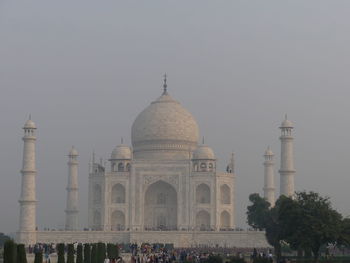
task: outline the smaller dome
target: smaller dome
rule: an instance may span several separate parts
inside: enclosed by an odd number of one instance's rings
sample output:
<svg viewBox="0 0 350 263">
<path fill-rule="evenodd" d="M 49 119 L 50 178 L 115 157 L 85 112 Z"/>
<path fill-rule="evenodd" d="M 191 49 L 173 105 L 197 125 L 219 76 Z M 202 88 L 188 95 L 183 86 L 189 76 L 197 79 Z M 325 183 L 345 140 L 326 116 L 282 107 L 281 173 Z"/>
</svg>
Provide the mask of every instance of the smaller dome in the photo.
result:
<svg viewBox="0 0 350 263">
<path fill-rule="evenodd" d="M 24 126 L 24 129 L 36 129 L 36 126 L 34 122 L 30 119 L 28 120 L 27 120 Z"/>
<path fill-rule="evenodd" d="M 111 160 L 120 159 L 131 159 L 132 155 L 130 147 L 126 145 L 122 144 L 117 146 L 116 146 L 114 150 L 112 152 L 111 156 Z"/>
<path fill-rule="evenodd" d="M 271 150 L 269 146 L 267 150 L 266 150 L 264 155 L 267 156 L 273 156 L 274 154 Z"/>
<path fill-rule="evenodd" d="M 214 160 L 215 158 L 214 152 L 213 151 L 209 146 L 205 145 L 201 145 L 194 151 L 193 155 L 193 159 L 208 160 Z"/>
<path fill-rule="evenodd" d="M 69 153 L 69 156 L 78 156 L 78 154 L 77 150 L 73 147 L 72 147 Z"/>
<path fill-rule="evenodd" d="M 286 114 L 285 119 L 281 124 L 281 127 L 279 128 L 292 128 L 294 127 L 293 123 L 289 120 L 288 121 L 287 116 Z"/>
</svg>

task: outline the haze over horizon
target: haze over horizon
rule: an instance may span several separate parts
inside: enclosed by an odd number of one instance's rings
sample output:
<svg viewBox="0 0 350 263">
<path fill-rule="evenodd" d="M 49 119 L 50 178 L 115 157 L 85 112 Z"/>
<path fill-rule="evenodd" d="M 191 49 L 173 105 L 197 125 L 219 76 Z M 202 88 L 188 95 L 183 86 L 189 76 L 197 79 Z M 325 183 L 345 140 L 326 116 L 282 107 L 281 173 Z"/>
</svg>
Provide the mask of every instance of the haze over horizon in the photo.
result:
<svg viewBox="0 0 350 263">
<path fill-rule="evenodd" d="M 23 126 L 30 113 L 37 126 L 37 220 L 39 228 L 63 228 L 65 216 L 68 152 L 73 144 L 79 152 L 79 194 L 81 227 L 87 227 L 88 164 L 93 148 L 98 156 L 106 160 L 121 138 L 129 145 L 131 125 L 138 114 L 162 93 L 162 74 L 168 73 L 168 92 L 191 112 L 198 122 L 201 136 L 205 136 L 206 144 L 212 147 L 219 161 L 219 170 L 224 170 L 233 150 L 236 158 L 236 222 L 238 227 L 246 227 L 246 208 L 249 194 L 256 192 L 262 193 L 264 152 L 269 144 L 275 155 L 275 181 L 277 195 L 279 191 L 279 156 L 280 152 L 279 127 L 286 113 L 295 126 L 294 133 L 295 141 L 296 191 L 311 190 L 330 197 L 333 204 L 344 216 L 350 215 L 348 204 L 350 179 L 348 168 L 350 138 L 347 133 L 350 129 L 349 113 L 350 109 L 350 34 L 349 1 L 325 1 L 321 0 L 303 1 L 144 1 L 52 1 L 36 0 L 28 2 L 4 0 L 0 2 L 0 121 L 1 125 L 0 152 L 1 182 L 0 187 L 0 232 L 10 233 L 18 230 L 21 175 Z"/>
</svg>

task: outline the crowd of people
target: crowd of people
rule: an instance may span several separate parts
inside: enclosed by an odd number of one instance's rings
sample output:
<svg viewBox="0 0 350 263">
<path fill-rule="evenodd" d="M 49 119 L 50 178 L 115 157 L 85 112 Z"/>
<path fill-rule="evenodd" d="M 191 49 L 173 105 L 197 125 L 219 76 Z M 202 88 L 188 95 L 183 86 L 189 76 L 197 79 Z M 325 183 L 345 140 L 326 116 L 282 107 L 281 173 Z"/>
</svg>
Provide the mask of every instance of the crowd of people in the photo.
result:
<svg viewBox="0 0 350 263">
<path fill-rule="evenodd" d="M 130 262 L 133 263 L 160 263 L 183 262 L 191 262 L 198 263 L 206 261 L 210 255 L 219 255 L 224 258 L 228 259 L 232 256 L 242 258 L 250 257 L 252 260 L 259 257 L 263 258 L 267 258 L 273 263 L 273 258 L 272 251 L 264 248 L 258 249 L 244 248 L 246 249 L 238 248 L 232 248 L 208 247 L 167 249 L 156 244 L 150 245 L 143 245 L 139 247 L 135 244 L 130 247 L 132 248 L 131 253 L 132 254 Z"/>
<path fill-rule="evenodd" d="M 136 244 L 123 244 L 118 246 L 120 251 L 125 256 L 130 254 L 130 259 L 130 263 L 161 263 L 184 262 L 190 262 L 197 263 L 204 262 L 210 255 L 219 255 L 227 260 L 232 256 L 240 258 L 249 258 L 252 260 L 255 258 L 268 258 L 273 262 L 272 250 L 265 248 L 254 249 L 250 248 L 235 248 L 213 247 L 207 247 L 175 248 L 170 244 L 165 245 L 159 244 L 144 244 L 140 245 Z M 43 244 L 39 243 L 35 245 L 27 247 L 27 253 L 32 254 L 39 252 L 42 252 L 44 257 L 44 262 L 50 262 L 50 255 L 57 252 L 55 244 Z M 125 260 L 121 257 L 114 259 L 106 259 L 104 263 L 123 263 L 129 260 L 129 256 L 127 256 Z M 76 250 L 78 243 L 74 243 L 75 250 Z"/>
</svg>

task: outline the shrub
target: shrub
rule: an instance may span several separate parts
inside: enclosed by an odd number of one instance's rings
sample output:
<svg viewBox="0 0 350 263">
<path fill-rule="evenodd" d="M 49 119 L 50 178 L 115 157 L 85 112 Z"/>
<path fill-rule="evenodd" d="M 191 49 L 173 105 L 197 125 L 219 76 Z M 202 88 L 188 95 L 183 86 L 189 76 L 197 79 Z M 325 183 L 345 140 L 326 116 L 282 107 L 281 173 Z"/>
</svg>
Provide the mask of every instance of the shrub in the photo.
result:
<svg viewBox="0 0 350 263">
<path fill-rule="evenodd" d="M 3 255 L 4 263 L 17 263 L 17 247 L 16 243 L 12 240 L 7 240 L 4 244 L 4 251 Z"/>
<path fill-rule="evenodd" d="M 76 263 L 83 263 L 83 247 L 81 243 L 79 243 L 77 247 L 77 252 Z"/>
<path fill-rule="evenodd" d="M 63 243 L 59 243 L 59 245 L 58 243 L 56 247 L 57 251 L 57 255 L 58 259 L 57 258 L 57 263 L 65 263 L 65 245 Z"/>
<path fill-rule="evenodd" d="M 97 254 L 97 244 L 93 244 L 92 246 L 91 253 L 91 263 L 98 263 Z"/>
<path fill-rule="evenodd" d="M 96 263 L 104 262 L 104 261 L 106 257 L 106 247 L 105 243 L 99 242 L 97 245 L 97 260 L 98 262 Z"/>
<path fill-rule="evenodd" d="M 68 244 L 67 253 L 67 263 L 74 263 L 74 253 L 75 255 L 74 245 L 72 244 Z"/>
<path fill-rule="evenodd" d="M 91 263 L 91 249 L 90 244 L 84 244 L 84 263 Z"/>
<path fill-rule="evenodd" d="M 18 244 L 17 247 L 17 263 L 27 263 L 27 260 L 25 248 L 24 244 Z"/>
<path fill-rule="evenodd" d="M 253 263 L 270 263 L 271 261 L 267 258 L 263 258 L 257 257 L 259 258 L 254 258 Z"/>
<path fill-rule="evenodd" d="M 204 261 L 207 263 L 223 263 L 223 258 L 221 256 L 217 255 L 211 255 Z"/>
<path fill-rule="evenodd" d="M 35 254 L 34 263 L 43 263 L 43 256 L 42 251 L 37 252 Z"/>
<path fill-rule="evenodd" d="M 230 257 L 228 262 L 231 263 L 245 263 L 247 262 L 243 259 L 245 258 L 234 257 Z"/>
<path fill-rule="evenodd" d="M 119 255 L 119 249 L 117 245 L 117 244 L 108 243 L 107 246 L 107 255 L 109 259 L 117 259 Z"/>
</svg>

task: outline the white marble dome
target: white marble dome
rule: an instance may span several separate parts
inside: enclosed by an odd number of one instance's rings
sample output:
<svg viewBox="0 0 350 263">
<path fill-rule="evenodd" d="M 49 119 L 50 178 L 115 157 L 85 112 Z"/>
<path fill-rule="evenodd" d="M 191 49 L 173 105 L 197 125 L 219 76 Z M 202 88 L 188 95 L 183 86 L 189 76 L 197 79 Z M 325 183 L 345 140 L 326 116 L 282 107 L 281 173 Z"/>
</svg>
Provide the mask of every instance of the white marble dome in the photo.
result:
<svg viewBox="0 0 350 263">
<path fill-rule="evenodd" d="M 70 156 L 78 156 L 78 154 L 77 150 L 73 147 L 72 147 L 69 153 Z"/>
<path fill-rule="evenodd" d="M 273 156 L 274 154 L 268 146 L 267 150 L 266 150 L 264 155 L 267 156 Z"/>
<path fill-rule="evenodd" d="M 196 121 L 189 111 L 186 110 L 180 103 L 175 100 L 165 91 L 157 100 L 153 102 L 137 116 L 132 126 L 132 142 L 135 158 L 162 158 L 160 159 L 169 158 L 189 158 L 189 151 L 194 150 L 197 146 L 199 134 L 197 122 Z M 174 154 L 169 154 L 171 152 Z M 175 153 L 176 151 L 179 155 Z"/>
<path fill-rule="evenodd" d="M 131 159 L 132 157 L 132 155 L 130 147 L 126 145 L 122 144 L 115 147 L 111 154 L 111 159 L 114 160 L 118 159 L 120 160 Z"/>
<path fill-rule="evenodd" d="M 28 119 L 25 124 L 24 127 L 26 129 L 36 129 L 36 126 L 34 122 L 30 119 Z"/>
<path fill-rule="evenodd" d="M 198 147 L 194 152 L 193 155 L 193 159 L 204 160 L 213 160 L 215 159 L 215 155 L 213 151 L 209 146 L 203 144 L 199 146 Z"/>
<path fill-rule="evenodd" d="M 281 124 L 280 128 L 293 128 L 294 125 L 293 124 L 290 120 L 287 119 L 287 115 L 285 118 L 285 119 Z"/>
</svg>

